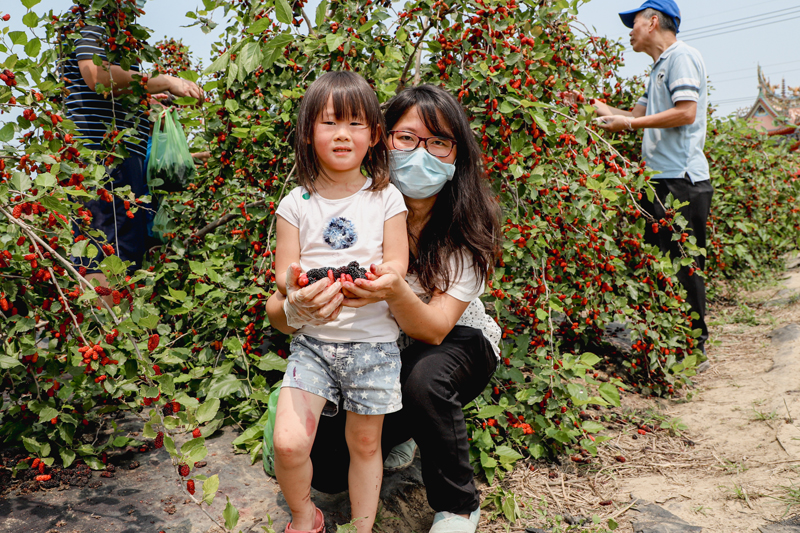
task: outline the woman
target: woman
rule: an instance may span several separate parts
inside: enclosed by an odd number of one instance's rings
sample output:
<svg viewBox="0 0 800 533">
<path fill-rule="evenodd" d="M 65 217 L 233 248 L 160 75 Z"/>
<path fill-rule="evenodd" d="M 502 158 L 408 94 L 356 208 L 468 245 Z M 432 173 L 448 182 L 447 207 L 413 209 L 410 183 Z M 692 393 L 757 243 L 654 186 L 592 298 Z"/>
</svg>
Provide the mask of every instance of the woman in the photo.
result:
<svg viewBox="0 0 800 533">
<path fill-rule="evenodd" d="M 500 328 L 487 314 L 479 298 L 499 249 L 499 208 L 487 186 L 480 151 L 462 107 L 448 92 L 434 86 L 420 86 L 403 91 L 389 102 L 385 113 L 393 164 L 393 181 L 403 194 L 408 210 L 409 274 L 405 279 L 383 264 L 374 268 L 371 279 L 298 288 L 299 269 L 293 265 L 287 272 L 287 297 L 275 292 L 266 305 L 272 326 L 289 334 L 298 330 L 287 326 L 287 314 L 293 323 L 320 324 L 334 319 L 343 306 L 358 307 L 385 300 L 401 329 L 403 410 L 385 417 L 382 439 L 383 454 L 411 438 L 421 447 L 422 473 L 430 505 L 436 512 L 431 533 L 474 533 L 479 520 L 480 499 L 469 460 L 468 434 L 462 408 L 485 389 L 499 361 Z M 348 463 L 342 419 L 332 418 L 320 424 L 311 457 L 314 469 L 314 487 L 325 492 L 338 492 L 346 489 Z"/>
</svg>

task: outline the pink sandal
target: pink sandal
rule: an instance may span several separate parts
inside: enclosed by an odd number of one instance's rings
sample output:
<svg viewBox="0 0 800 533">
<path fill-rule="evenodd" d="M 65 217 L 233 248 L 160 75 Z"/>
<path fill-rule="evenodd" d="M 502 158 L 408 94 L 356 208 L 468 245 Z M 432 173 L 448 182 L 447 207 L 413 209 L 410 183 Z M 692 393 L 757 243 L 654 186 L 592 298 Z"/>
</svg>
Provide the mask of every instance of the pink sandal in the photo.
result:
<svg viewBox="0 0 800 533">
<path fill-rule="evenodd" d="M 296 530 L 291 527 L 291 522 L 287 525 L 285 529 L 285 533 L 325 533 L 325 523 L 323 514 L 319 508 L 315 508 L 315 513 L 314 528 L 308 531 Z"/>
</svg>

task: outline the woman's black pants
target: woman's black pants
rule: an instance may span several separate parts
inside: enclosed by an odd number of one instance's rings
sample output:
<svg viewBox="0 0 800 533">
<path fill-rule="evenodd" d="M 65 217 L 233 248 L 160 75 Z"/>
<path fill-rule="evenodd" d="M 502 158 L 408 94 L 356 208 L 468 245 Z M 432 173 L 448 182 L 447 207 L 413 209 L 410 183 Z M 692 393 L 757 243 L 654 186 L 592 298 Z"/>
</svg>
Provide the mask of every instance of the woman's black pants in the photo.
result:
<svg viewBox="0 0 800 533">
<path fill-rule="evenodd" d="M 459 514 L 467 514 L 478 508 L 480 500 L 474 481 L 474 474 L 469 458 L 469 441 L 462 407 L 478 396 L 488 384 L 497 366 L 497 360 L 490 344 L 479 330 L 463 326 L 456 326 L 438 347 L 417 342 L 402 351 L 402 365 L 401 376 L 403 407 L 401 411 L 387 415 L 383 424 L 382 451 L 385 458 L 394 446 L 413 437 L 421 452 L 422 473 L 429 503 L 436 512 L 447 511 Z M 312 487 L 327 494 L 347 490 L 349 456 L 344 434 L 345 414 L 341 409 L 336 417 L 322 417 L 311 454 L 314 470 Z"/>
</svg>

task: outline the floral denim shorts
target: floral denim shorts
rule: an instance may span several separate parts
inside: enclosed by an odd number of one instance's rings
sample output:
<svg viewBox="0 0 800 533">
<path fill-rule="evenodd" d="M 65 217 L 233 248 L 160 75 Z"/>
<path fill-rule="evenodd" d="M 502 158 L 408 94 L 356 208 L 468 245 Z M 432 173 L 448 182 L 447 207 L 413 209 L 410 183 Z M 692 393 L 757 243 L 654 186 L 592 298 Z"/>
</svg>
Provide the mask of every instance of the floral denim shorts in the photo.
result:
<svg viewBox="0 0 800 533">
<path fill-rule="evenodd" d="M 346 411 L 364 415 L 383 415 L 398 411 L 402 408 L 400 378 L 400 351 L 395 342 L 379 343 L 358 342 L 348 343 L 328 343 L 300 334 L 291 343 L 291 353 L 282 386 L 300 389 L 327 399 L 328 403 L 323 411 L 323 415 L 332 416 L 337 415 L 340 402 Z"/>
</svg>

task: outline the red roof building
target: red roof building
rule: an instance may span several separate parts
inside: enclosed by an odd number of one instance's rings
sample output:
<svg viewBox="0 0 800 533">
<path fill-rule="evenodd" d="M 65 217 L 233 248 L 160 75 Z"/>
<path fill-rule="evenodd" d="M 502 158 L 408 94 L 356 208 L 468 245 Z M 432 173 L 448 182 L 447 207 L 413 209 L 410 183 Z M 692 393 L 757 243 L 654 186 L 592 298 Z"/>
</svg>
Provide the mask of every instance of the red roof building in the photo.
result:
<svg viewBox="0 0 800 533">
<path fill-rule="evenodd" d="M 750 109 L 741 116 L 766 130 L 770 136 L 786 136 L 788 142 L 792 143 L 792 150 L 800 149 L 800 87 L 786 87 L 785 78 L 780 86 L 771 85 L 759 66 L 758 70 L 759 92 L 757 99 Z"/>
</svg>

